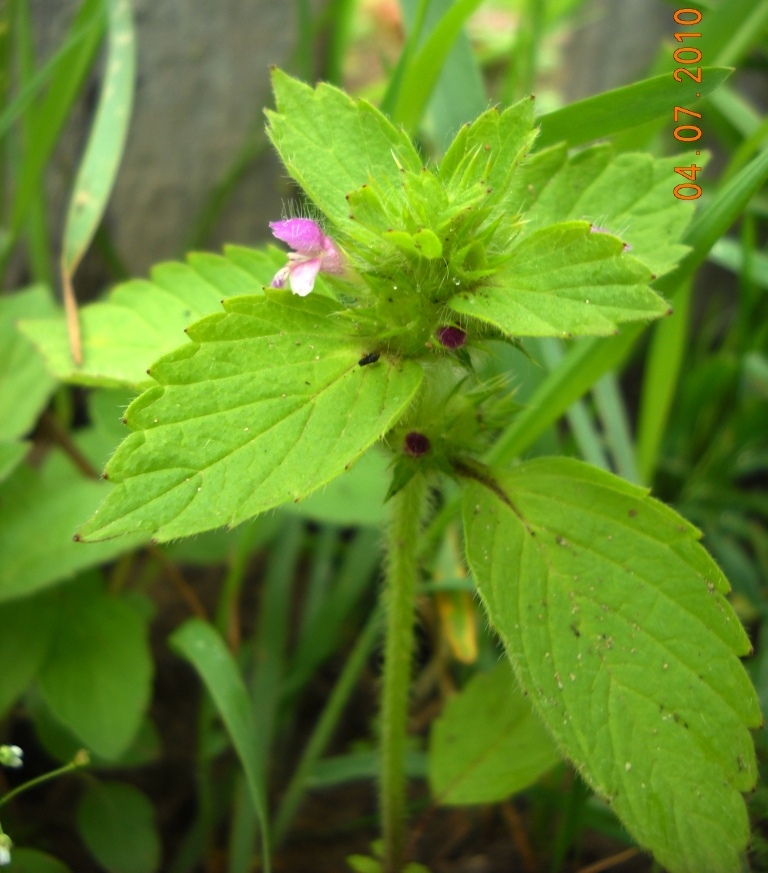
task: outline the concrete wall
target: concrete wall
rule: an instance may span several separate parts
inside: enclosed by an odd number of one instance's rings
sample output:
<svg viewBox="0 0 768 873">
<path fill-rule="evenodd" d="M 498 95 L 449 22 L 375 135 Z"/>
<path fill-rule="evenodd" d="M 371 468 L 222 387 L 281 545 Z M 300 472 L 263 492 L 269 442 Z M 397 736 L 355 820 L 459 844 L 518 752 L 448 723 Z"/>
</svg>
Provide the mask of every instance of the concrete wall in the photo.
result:
<svg viewBox="0 0 768 873">
<path fill-rule="evenodd" d="M 138 71 L 134 110 L 126 150 L 108 213 L 108 226 L 118 252 L 132 274 L 143 274 L 155 261 L 180 256 L 191 227 L 207 196 L 231 165 L 253 127 L 263 127 L 263 107 L 270 104 L 269 65 L 285 65 L 293 51 L 295 4 L 289 0 L 132 0 L 137 31 Z M 267 221 L 281 216 L 280 167 L 270 148 L 249 169 L 227 207 L 212 247 L 225 240 L 252 243 L 268 236 Z M 60 238 L 64 205 L 97 93 L 95 80 L 66 132 L 49 173 L 48 186 L 51 198 L 51 231 L 54 239 Z M 78 4 L 73 0 L 32 0 L 33 12 L 41 59 L 56 46 Z M 102 267 L 92 254 L 82 268 L 82 280 L 95 280 Z"/>
</svg>

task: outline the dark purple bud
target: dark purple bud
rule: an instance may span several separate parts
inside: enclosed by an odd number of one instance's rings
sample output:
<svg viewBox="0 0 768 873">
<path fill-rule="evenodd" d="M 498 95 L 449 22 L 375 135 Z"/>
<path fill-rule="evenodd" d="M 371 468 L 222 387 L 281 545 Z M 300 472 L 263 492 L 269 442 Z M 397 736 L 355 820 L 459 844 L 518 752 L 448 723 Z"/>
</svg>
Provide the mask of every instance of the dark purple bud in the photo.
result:
<svg viewBox="0 0 768 873">
<path fill-rule="evenodd" d="M 460 348 L 465 344 L 467 335 L 465 331 L 460 328 L 453 326 L 442 326 L 435 332 L 438 340 L 442 346 L 448 349 L 453 350 Z"/>
<path fill-rule="evenodd" d="M 403 447 L 405 453 L 415 458 L 423 456 L 432 448 L 429 440 L 425 435 L 415 431 L 411 431 L 405 437 Z"/>
</svg>

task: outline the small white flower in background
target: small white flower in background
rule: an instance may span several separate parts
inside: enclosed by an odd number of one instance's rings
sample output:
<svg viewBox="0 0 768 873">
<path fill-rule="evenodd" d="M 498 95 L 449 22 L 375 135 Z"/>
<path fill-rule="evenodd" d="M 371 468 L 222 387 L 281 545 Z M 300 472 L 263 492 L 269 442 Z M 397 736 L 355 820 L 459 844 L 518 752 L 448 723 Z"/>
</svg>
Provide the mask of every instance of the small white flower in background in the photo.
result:
<svg viewBox="0 0 768 873">
<path fill-rule="evenodd" d="M 18 768 L 23 766 L 23 751 L 18 745 L 0 745 L 0 765 L 13 768 Z"/>
<path fill-rule="evenodd" d="M 9 836 L 0 830 L 0 866 L 9 864 L 11 860 L 11 849 L 13 844 Z"/>
<path fill-rule="evenodd" d="M 290 279 L 290 291 L 300 296 L 307 296 L 313 289 L 315 280 L 319 272 L 334 274 L 344 273 L 342 258 L 332 239 L 324 234 L 319 226 L 313 220 L 298 218 L 269 223 L 274 236 L 295 250 L 288 254 L 288 264 L 279 270 L 270 283 L 273 288 L 283 288 Z"/>
</svg>

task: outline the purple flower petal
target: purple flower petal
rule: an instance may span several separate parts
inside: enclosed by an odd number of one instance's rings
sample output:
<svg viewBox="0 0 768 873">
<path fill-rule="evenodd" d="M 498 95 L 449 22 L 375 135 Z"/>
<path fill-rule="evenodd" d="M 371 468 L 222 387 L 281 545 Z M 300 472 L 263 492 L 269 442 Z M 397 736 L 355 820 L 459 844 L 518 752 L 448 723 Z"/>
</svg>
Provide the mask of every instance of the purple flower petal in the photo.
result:
<svg viewBox="0 0 768 873">
<path fill-rule="evenodd" d="M 319 257 L 308 260 L 295 261 L 289 266 L 290 274 L 290 286 L 293 293 L 303 297 L 308 295 L 313 289 L 315 280 L 321 268 L 321 260 Z"/>
<path fill-rule="evenodd" d="M 325 247 L 325 242 L 328 238 L 324 236 L 321 229 L 315 222 L 308 219 L 294 218 L 270 223 L 270 227 L 274 236 L 281 241 L 286 243 L 299 253 L 311 255 L 319 254 Z"/>
</svg>

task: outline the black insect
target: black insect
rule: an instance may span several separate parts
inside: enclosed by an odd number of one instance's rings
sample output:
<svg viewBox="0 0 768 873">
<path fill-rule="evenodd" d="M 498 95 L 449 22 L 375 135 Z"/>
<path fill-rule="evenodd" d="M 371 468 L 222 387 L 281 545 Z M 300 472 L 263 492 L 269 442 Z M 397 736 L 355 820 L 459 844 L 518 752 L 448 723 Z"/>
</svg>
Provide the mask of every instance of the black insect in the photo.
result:
<svg viewBox="0 0 768 873">
<path fill-rule="evenodd" d="M 359 366 L 365 366 L 374 363 L 378 360 L 380 356 L 380 352 L 372 352 L 363 356 L 358 362 Z"/>
</svg>

